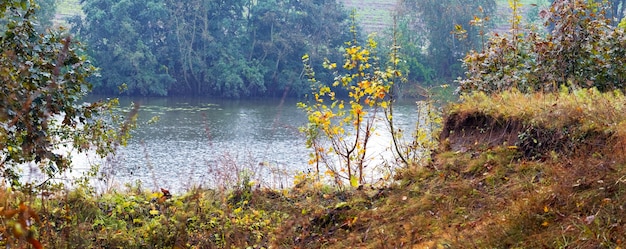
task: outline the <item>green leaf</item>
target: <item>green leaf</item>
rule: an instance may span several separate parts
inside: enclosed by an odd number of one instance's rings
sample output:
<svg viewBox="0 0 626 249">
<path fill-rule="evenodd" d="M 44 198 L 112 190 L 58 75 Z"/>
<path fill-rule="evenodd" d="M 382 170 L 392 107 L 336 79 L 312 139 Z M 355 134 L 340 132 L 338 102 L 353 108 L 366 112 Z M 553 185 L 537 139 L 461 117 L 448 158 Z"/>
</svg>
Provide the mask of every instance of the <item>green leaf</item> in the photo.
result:
<svg viewBox="0 0 626 249">
<path fill-rule="evenodd" d="M 340 209 L 345 207 L 349 207 L 349 204 L 346 202 L 339 202 L 341 203 L 337 203 L 334 208 L 336 209 Z"/>
<path fill-rule="evenodd" d="M 622 29 L 626 29 L 626 17 L 622 19 L 618 25 L 618 27 Z"/>
</svg>

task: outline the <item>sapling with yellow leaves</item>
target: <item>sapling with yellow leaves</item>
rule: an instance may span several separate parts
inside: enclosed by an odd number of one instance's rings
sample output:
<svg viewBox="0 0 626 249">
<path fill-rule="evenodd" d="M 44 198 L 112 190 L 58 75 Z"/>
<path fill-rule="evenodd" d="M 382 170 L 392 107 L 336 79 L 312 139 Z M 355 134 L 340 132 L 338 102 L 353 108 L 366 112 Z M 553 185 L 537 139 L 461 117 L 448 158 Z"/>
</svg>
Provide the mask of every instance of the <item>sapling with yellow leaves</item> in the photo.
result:
<svg viewBox="0 0 626 249">
<path fill-rule="evenodd" d="M 395 78 L 401 76 L 401 72 L 393 67 L 381 69 L 379 59 L 376 55 L 377 44 L 372 34 L 364 46 L 359 44 L 356 39 L 346 43 L 343 62 L 340 67 L 336 63 L 326 60 L 323 64 L 325 69 L 333 71 L 335 78 L 334 82 L 327 84 L 316 80 L 307 54 L 302 57 L 305 66 L 305 70 L 312 86 L 312 97 L 310 103 L 301 103 L 297 105 L 308 113 L 308 125 L 300 130 L 307 135 L 307 146 L 314 150 L 311 156 L 310 164 L 314 166 L 319 178 L 321 164 L 326 167 L 325 173 L 333 178 L 336 184 L 341 184 L 347 180 L 354 187 L 364 183 L 365 169 L 368 165 L 367 151 L 369 142 L 374 134 L 376 120 L 383 118 L 384 109 L 390 108 L 391 99 L 389 97 Z M 336 91 L 347 91 L 347 98 L 338 98 Z"/>
</svg>

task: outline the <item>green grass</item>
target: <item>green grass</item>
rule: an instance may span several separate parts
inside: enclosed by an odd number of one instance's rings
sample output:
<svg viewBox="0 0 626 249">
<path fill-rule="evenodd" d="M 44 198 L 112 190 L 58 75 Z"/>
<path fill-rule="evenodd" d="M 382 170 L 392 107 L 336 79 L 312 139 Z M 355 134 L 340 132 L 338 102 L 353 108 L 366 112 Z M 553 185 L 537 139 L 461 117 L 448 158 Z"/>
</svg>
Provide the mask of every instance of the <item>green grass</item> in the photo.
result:
<svg viewBox="0 0 626 249">
<path fill-rule="evenodd" d="M 74 16 L 83 16 L 84 14 L 81 8 L 80 0 L 57 0 L 56 14 L 53 20 L 56 26 L 65 26 L 65 27 L 69 26 L 67 19 Z"/>
<path fill-rule="evenodd" d="M 394 7 L 398 4 L 399 0 L 364 0 L 360 1 L 354 0 L 340 0 L 348 10 L 355 10 L 357 20 L 361 25 L 366 33 L 377 32 L 381 32 L 393 25 L 393 12 L 395 11 Z M 497 13 L 493 16 L 497 26 L 506 25 L 507 21 L 510 17 L 508 12 L 510 8 L 509 5 L 509 0 L 495 0 L 498 7 Z M 549 5 L 548 0 L 522 0 L 519 2 L 523 11 L 532 7 L 531 4 L 535 4 L 540 7 L 544 7 Z"/>
<path fill-rule="evenodd" d="M 356 10 L 356 18 L 363 28 L 366 33 L 377 32 L 382 32 L 385 28 L 393 26 L 393 14 L 395 7 L 399 2 L 396 0 L 346 0 L 340 0 L 339 2 L 343 3 L 347 10 Z"/>
<path fill-rule="evenodd" d="M 58 0 L 57 3 L 57 15 L 66 16 L 82 15 L 83 14 L 79 0 Z"/>
</svg>

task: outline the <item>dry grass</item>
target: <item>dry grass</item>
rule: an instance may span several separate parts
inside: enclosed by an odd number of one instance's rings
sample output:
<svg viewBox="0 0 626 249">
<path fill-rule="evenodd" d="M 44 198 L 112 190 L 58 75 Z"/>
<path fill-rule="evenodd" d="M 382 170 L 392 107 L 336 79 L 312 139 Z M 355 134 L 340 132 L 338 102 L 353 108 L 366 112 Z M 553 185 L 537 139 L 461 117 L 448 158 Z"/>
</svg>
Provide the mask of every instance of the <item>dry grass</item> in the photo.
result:
<svg viewBox="0 0 626 249">
<path fill-rule="evenodd" d="M 519 129 L 508 130 L 513 133 L 532 126 L 535 131 L 571 130 L 572 139 L 587 134 L 584 140 L 566 139 L 558 140 L 580 148 L 561 152 L 548 149 L 535 151 L 537 157 L 525 157 L 523 148 L 514 144 L 490 144 L 473 136 L 481 133 L 466 132 L 466 140 L 472 141 L 465 151 L 442 149 L 435 157 L 435 162 L 428 167 L 407 169 L 398 176 L 400 185 L 382 190 L 375 199 L 369 199 L 369 206 L 343 212 L 350 217 L 357 217 L 346 232 L 333 232 L 325 237 L 327 244 L 312 244 L 329 248 L 574 248 L 622 248 L 626 226 L 624 204 L 626 200 L 626 174 L 625 161 L 621 152 L 615 150 L 615 142 L 623 139 L 618 125 L 626 119 L 620 111 L 626 101 L 620 93 L 602 93 L 592 90 L 581 90 L 570 93 L 524 95 L 517 92 L 507 92 L 491 98 L 480 94 L 465 98 L 463 102 L 449 108 L 448 117 L 486 116 L 483 124 L 473 123 L 489 133 L 494 121 L 497 126 L 508 122 L 520 124 Z M 599 136 L 604 143 L 593 146 L 579 146 L 575 142 L 598 141 L 592 136 Z M 455 127 L 452 133 L 461 134 L 461 129 L 475 129 L 476 127 Z"/>
<path fill-rule="evenodd" d="M 450 113 L 464 112 L 481 113 L 491 116 L 506 119 L 518 119 L 548 128 L 559 128 L 576 124 L 579 130 L 584 131 L 598 130 L 609 132 L 617 132 L 625 119 L 626 115 L 623 111 L 626 103 L 626 99 L 622 93 L 617 91 L 613 92 L 602 93 L 594 89 L 579 89 L 571 93 L 567 90 L 551 94 L 536 93 L 532 94 L 524 94 L 517 91 L 508 91 L 490 97 L 483 93 L 477 93 L 469 96 L 465 96 L 460 104 L 451 107 Z"/>
</svg>

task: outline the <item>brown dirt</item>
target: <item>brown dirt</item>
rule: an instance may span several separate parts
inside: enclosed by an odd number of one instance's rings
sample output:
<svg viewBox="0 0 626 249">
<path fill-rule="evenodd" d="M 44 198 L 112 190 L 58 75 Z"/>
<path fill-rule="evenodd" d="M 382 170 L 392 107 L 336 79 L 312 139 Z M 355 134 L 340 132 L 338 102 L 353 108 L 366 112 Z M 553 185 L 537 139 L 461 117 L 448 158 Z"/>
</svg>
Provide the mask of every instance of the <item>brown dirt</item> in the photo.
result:
<svg viewBox="0 0 626 249">
<path fill-rule="evenodd" d="M 572 132 L 576 124 L 558 129 L 553 129 L 524 123 L 520 120 L 489 116 L 479 112 L 470 113 L 453 113 L 444 119 L 444 126 L 440 136 L 442 143 L 442 150 L 450 150 L 462 152 L 477 151 L 501 145 L 510 146 L 519 150 L 524 158 L 531 159 L 540 159 L 548 156 L 552 152 L 563 154 L 581 153 L 590 155 L 606 148 L 607 141 L 613 139 L 611 134 L 590 131 L 584 133 Z"/>
<path fill-rule="evenodd" d="M 457 151 L 466 151 L 475 146 L 475 145 L 488 146 L 490 147 L 500 145 L 514 145 L 519 142 L 517 134 L 524 129 L 524 125 L 519 120 L 505 120 L 496 118 L 479 113 L 453 113 L 445 119 L 443 130 L 440 136 L 440 141 L 448 141 L 451 149 Z"/>
</svg>

